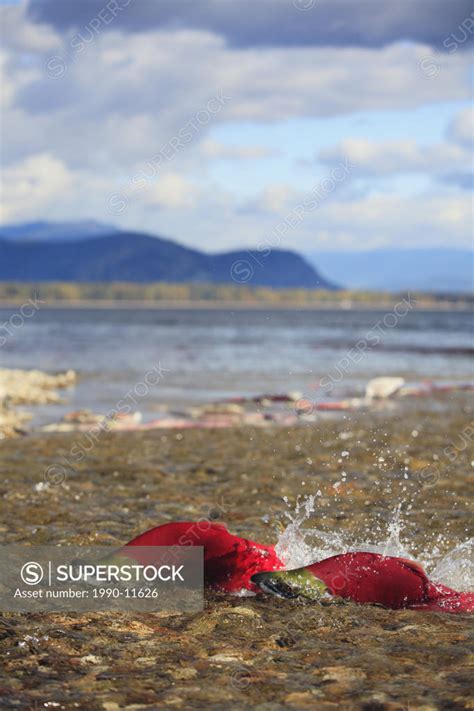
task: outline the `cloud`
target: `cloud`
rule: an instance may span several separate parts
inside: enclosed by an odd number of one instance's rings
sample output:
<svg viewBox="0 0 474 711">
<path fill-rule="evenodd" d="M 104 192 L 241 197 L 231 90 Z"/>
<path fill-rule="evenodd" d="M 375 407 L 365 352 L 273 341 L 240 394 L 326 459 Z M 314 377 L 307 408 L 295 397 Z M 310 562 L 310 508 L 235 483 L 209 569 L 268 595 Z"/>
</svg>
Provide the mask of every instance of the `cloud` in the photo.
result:
<svg viewBox="0 0 474 711">
<path fill-rule="evenodd" d="M 474 112 L 470 107 L 457 114 L 447 129 L 445 141 L 426 145 L 411 139 L 391 141 L 374 141 L 362 138 L 348 138 L 319 152 L 317 160 L 328 166 L 333 166 L 339 163 L 345 158 L 356 166 L 356 177 L 384 177 L 396 175 L 423 174 L 434 178 L 446 184 L 465 190 L 471 190 L 473 185 L 472 160 L 472 137 Z"/>
<path fill-rule="evenodd" d="M 408 197 L 395 194 L 378 194 L 352 200 L 329 200 L 321 202 L 317 209 L 304 213 L 301 220 L 294 220 L 295 227 L 287 230 L 279 246 L 283 248 L 310 251 L 317 249 L 371 248 L 394 245 L 402 247 L 426 246 L 426 235 L 429 235 L 429 245 L 446 245 L 446 236 L 449 235 L 449 244 L 469 247 L 472 243 L 472 205 L 468 195 L 426 194 Z M 279 215 L 274 215 L 263 234 L 270 235 L 274 229 L 293 213 L 288 209 Z M 300 200 L 295 202 L 295 206 L 304 199 L 300 194 Z"/>
<path fill-rule="evenodd" d="M 36 24 L 28 20 L 26 7 L 23 3 L 22 5 L 4 6 L 0 8 L 2 27 L 1 35 L 3 45 L 12 49 L 37 52 L 53 50 L 57 44 L 57 33 L 50 27 L 45 24 Z"/>
<path fill-rule="evenodd" d="M 363 195 L 343 184 L 331 187 L 323 181 L 318 181 L 310 192 L 296 191 L 289 186 L 278 186 L 286 200 L 266 202 L 266 211 L 260 208 L 267 198 L 267 189 L 252 203 L 261 209 L 237 210 L 229 222 L 230 229 L 225 232 L 230 240 L 233 236 L 230 230 L 240 233 L 248 245 L 264 244 L 305 251 L 320 249 L 369 248 L 383 246 L 426 246 L 427 240 L 430 245 L 442 246 L 448 239 L 451 245 L 469 247 L 472 243 L 472 202 L 469 195 L 438 190 L 411 195 L 403 195 L 396 193 L 375 193 Z"/>
<path fill-rule="evenodd" d="M 474 172 L 467 172 L 449 173 L 441 177 L 446 184 L 453 185 L 463 190 L 474 190 Z"/>
<path fill-rule="evenodd" d="M 72 187 L 74 179 L 63 163 L 46 153 L 31 156 L 20 163 L 5 169 L 3 175 L 3 194 L 1 216 L 1 222 L 8 222 L 15 219 L 20 215 L 25 215 L 25 206 L 29 217 L 33 217 L 49 208 L 55 201 L 63 199 L 65 194 Z"/>
<path fill-rule="evenodd" d="M 233 47 L 382 47 L 398 41 L 411 41 L 445 49 L 444 41 L 471 15 L 472 6 L 469 0 L 414 0 L 398 2 L 382 2 L 378 0 L 318 0 L 307 2 L 284 0 L 259 1 L 251 0 L 178 0 L 111 0 L 82 0 L 78 2 L 65 2 L 61 0 L 33 0 L 29 5 L 29 14 L 33 21 L 49 23 L 59 31 L 86 29 L 95 18 L 108 17 L 102 23 L 104 30 L 119 28 L 132 33 L 160 30 L 193 29 L 208 31 L 221 36 Z"/>
<path fill-rule="evenodd" d="M 339 203 L 331 203 L 321 209 L 319 216 L 331 238 L 328 247 L 332 243 L 336 246 L 347 242 L 353 245 L 362 242 L 365 247 L 394 244 L 408 246 L 423 244 L 426 232 L 430 235 L 430 244 L 446 244 L 446 235 L 450 236 L 450 244 L 460 244 L 469 245 L 471 240 L 472 210 L 471 202 L 468 196 L 429 195 L 429 194 L 407 197 L 396 195 L 373 195 L 358 201 Z"/>
<path fill-rule="evenodd" d="M 377 142 L 359 138 L 349 138 L 336 145 L 320 152 L 318 158 L 324 163 L 331 165 L 338 163 L 345 157 L 356 165 L 356 171 L 358 175 L 384 176 L 395 174 L 412 173 L 425 173 L 438 176 L 447 175 L 463 169 L 471 163 L 471 153 L 455 143 L 444 142 L 427 146 L 421 145 L 414 140 L 381 141 Z"/>
<path fill-rule="evenodd" d="M 170 172 L 164 174 L 156 181 L 152 183 L 144 195 L 144 201 L 146 205 L 180 210 L 187 209 L 194 207 L 199 196 L 200 192 L 196 185 L 187 180 L 179 174 Z"/>
<path fill-rule="evenodd" d="M 454 119 L 448 130 L 448 135 L 455 141 L 472 149 L 474 141 L 474 107 L 468 107 L 459 113 Z"/>
<path fill-rule="evenodd" d="M 235 197 L 216 187 L 208 189 L 170 171 L 158 177 L 139 201 L 130 204 L 129 209 L 113 219 L 123 228 L 140 228 L 152 233 L 172 236 L 194 247 L 214 250 L 265 244 L 303 251 L 398 245 L 409 247 L 426 245 L 426 236 L 432 246 L 446 244 L 447 236 L 451 245 L 469 247 L 472 240 L 472 203 L 467 194 L 452 195 L 445 192 L 407 196 L 392 194 L 376 194 L 364 196 L 345 194 L 344 199 L 338 199 L 338 190 L 321 200 L 315 209 L 304 211 L 283 234 L 280 242 L 275 242 L 274 233 L 303 201 L 307 194 L 283 183 L 267 186 L 255 200 L 255 209 L 242 209 Z M 101 196 L 113 189 L 113 178 L 96 177 L 93 171 L 85 173 L 71 172 L 59 161 L 47 154 L 39 154 L 7 169 L 4 176 L 5 188 L 3 222 L 33 219 L 42 216 L 56 220 L 96 218 L 107 222 L 112 218 Z"/>
<path fill-rule="evenodd" d="M 248 137 L 245 129 L 276 126 L 283 138 L 288 120 L 349 116 L 363 112 L 398 111 L 469 98 L 467 41 L 460 51 L 443 53 L 432 50 L 458 21 L 462 4 L 433 1 L 428 14 L 425 2 L 379 3 L 318 0 L 313 11 L 301 12 L 290 2 L 254 3 L 245 13 L 240 2 L 135 3 L 118 14 L 114 21 L 87 35 L 85 26 L 106 1 L 99 3 L 33 3 L 26 18 L 23 6 L 7 7 L 7 30 L 1 62 L 5 79 L 3 98 L 4 220 L 95 218 L 109 223 L 107 196 L 130 185 L 138 171 L 152 172 L 143 194 L 132 197 L 126 211 L 113 218 L 122 226 L 170 235 L 193 245 L 210 249 L 258 244 L 301 198 L 300 175 L 292 182 L 285 140 L 275 139 L 275 153 Z M 312 250 L 318 245 L 420 243 L 427 240 L 468 244 L 470 220 L 463 194 L 451 194 L 464 180 L 469 114 L 457 116 L 445 141 L 422 148 L 417 141 L 341 141 L 321 155 L 325 166 L 353 152 L 371 184 L 370 195 L 357 191 L 349 181 L 302 221 L 283 246 Z M 422 171 L 435 174 L 450 184 L 449 197 L 441 192 L 411 198 L 377 193 L 377 180 L 387 174 Z M 240 191 L 213 181 L 210 165 L 220 159 L 230 160 Z M 435 77 L 426 76 L 421 62 L 434 54 L 438 70 Z M 255 189 L 243 206 L 242 193 L 248 194 L 246 175 L 255 167 Z M 277 171 L 257 162 L 272 155 L 282 157 Z M 188 126 L 193 125 L 190 140 L 170 150 Z M 229 98 L 212 114 L 208 104 L 222 94 Z M 166 155 L 155 171 L 147 171 L 157 157 Z"/>
<path fill-rule="evenodd" d="M 279 215 L 286 209 L 291 207 L 291 199 L 295 200 L 297 196 L 297 192 L 288 185 L 282 183 L 268 185 L 256 199 L 249 201 L 243 206 L 242 210 L 246 212 L 263 213 L 268 213 L 272 215 Z"/>
<path fill-rule="evenodd" d="M 223 92 L 231 98 L 196 131 L 191 144 L 201 141 L 213 126 L 226 122 L 252 121 L 272 123 L 298 117 L 327 117 L 361 111 L 407 109 L 442 100 L 459 100 L 470 96 L 466 79 L 468 56 L 460 53 L 440 56 L 441 71 L 435 80 L 429 80 L 418 69 L 420 59 L 426 55 L 427 48 L 422 46 L 391 45 L 380 50 L 361 48 L 230 49 L 214 34 L 186 30 L 177 32 L 150 31 L 143 35 L 131 34 L 125 37 L 115 30 L 102 34 L 78 53 L 58 36 L 58 48 L 52 52 L 30 50 L 26 64 L 18 53 L 6 56 L 4 64 L 10 96 L 8 109 L 3 116 L 3 129 L 9 140 L 5 142 L 4 161 L 17 161 L 35 152 L 47 149 L 71 167 L 130 173 L 138 162 L 145 161 L 205 108 L 211 99 Z M 56 77 L 48 75 L 49 61 L 65 56 L 64 76 Z"/>
</svg>

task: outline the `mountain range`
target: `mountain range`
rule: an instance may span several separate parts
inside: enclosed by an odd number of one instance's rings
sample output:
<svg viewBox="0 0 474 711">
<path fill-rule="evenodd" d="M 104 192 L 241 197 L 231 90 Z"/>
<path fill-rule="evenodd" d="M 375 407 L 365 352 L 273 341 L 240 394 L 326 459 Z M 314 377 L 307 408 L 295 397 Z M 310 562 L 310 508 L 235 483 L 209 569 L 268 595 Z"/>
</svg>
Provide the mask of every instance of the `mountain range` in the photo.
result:
<svg viewBox="0 0 474 711">
<path fill-rule="evenodd" d="M 232 283 L 279 288 L 307 288 L 336 289 L 335 285 L 322 277 L 312 265 L 295 252 L 279 250 L 266 251 L 250 250 L 209 254 L 183 246 L 173 241 L 137 232 L 118 231 L 92 236 L 87 232 L 78 240 L 76 230 L 65 225 L 51 233 L 55 236 L 44 240 L 44 223 L 33 223 L 24 229 L 0 228 L 0 281 L 54 281 L 99 282 L 123 281 L 143 283 L 161 281 L 178 283 L 193 282 L 220 284 Z"/>
<path fill-rule="evenodd" d="M 310 252 L 303 256 L 291 251 L 275 250 L 271 251 L 245 250 L 211 254 L 188 248 L 173 241 L 137 232 L 120 231 L 115 226 L 90 221 L 54 223 L 41 221 L 0 227 L 0 280 L 35 281 L 146 281 L 237 283 L 258 286 L 335 289 L 339 284 L 349 289 L 397 292 L 409 290 L 442 293 L 472 292 L 474 287 L 474 252 L 468 249 L 446 248 L 413 248 Z"/>
</svg>

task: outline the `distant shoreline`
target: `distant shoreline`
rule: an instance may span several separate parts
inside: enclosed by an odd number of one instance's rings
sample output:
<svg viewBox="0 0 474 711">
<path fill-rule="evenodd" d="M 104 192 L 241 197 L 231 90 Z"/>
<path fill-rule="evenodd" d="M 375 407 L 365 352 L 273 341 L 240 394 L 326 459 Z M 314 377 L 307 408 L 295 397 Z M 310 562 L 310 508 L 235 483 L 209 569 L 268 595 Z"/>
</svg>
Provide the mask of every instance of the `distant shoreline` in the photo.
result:
<svg viewBox="0 0 474 711">
<path fill-rule="evenodd" d="M 272 311 L 373 310 L 392 310 L 399 304 L 408 305 L 408 309 L 439 311 L 468 311 L 474 306 L 474 294 L 432 294 L 420 291 L 390 292 L 373 292 L 358 290 L 311 290 L 300 288 L 275 289 L 240 284 L 172 283 L 160 282 L 150 283 L 116 282 L 98 283 L 74 282 L 0 282 L 0 306 L 16 308 L 31 302 L 39 307 L 62 309 L 88 308 L 95 309 L 206 310 Z"/>
<path fill-rule="evenodd" d="M 259 302 L 203 300 L 112 300 L 91 299 L 69 300 L 43 300 L 42 308 L 59 309 L 79 309 L 83 308 L 100 309 L 135 309 L 139 308 L 153 310 L 232 310 L 313 311 L 335 310 L 346 311 L 369 310 L 367 311 L 385 310 L 392 307 L 400 297 L 394 294 L 393 300 L 374 302 L 362 302 L 348 300 L 322 301 L 318 303 L 291 303 Z M 468 312 L 473 310 L 468 302 L 441 301 L 428 303 L 420 299 L 419 305 L 414 305 L 414 310 L 421 311 L 445 311 Z M 20 300 L 4 300 L 0 300 L 0 308 L 20 308 L 24 302 Z"/>
</svg>

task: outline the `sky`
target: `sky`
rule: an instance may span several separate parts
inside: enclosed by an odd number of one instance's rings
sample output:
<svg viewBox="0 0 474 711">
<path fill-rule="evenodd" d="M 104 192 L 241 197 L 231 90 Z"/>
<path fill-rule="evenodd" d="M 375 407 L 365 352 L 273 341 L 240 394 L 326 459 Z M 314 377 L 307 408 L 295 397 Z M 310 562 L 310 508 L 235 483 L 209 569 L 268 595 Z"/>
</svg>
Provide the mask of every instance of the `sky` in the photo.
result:
<svg viewBox="0 0 474 711">
<path fill-rule="evenodd" d="M 207 252 L 269 245 L 306 252 L 440 246 L 465 247 L 472 245 L 472 146 L 473 136 L 472 73 L 474 9 L 466 0 L 188 0 L 35 0 L 14 3 L 1 0 L 2 48 L 1 136 L 2 196 L 0 222 L 95 220 L 120 227 L 168 237 Z"/>
</svg>

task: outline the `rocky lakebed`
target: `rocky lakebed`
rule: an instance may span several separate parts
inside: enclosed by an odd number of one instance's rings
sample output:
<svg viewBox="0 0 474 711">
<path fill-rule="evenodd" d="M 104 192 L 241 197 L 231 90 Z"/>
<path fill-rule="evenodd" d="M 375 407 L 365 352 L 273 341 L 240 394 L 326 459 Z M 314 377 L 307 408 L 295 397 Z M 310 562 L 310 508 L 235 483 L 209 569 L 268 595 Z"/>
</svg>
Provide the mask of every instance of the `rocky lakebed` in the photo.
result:
<svg viewBox="0 0 474 711">
<path fill-rule="evenodd" d="M 469 585 L 472 481 L 472 403 L 468 393 L 458 392 L 407 401 L 396 411 L 351 412 L 290 427 L 243 427 L 103 432 L 72 467 L 71 454 L 84 432 L 20 434 L 0 443 L 2 537 L 5 543 L 119 546 L 141 532 L 168 521 L 197 519 L 225 522 L 233 533 L 280 546 L 291 557 L 309 546 L 317 557 L 351 546 L 377 545 L 383 550 L 408 554 L 447 584 L 463 588 Z M 202 612 L 190 614 L 118 612 L 2 614 L 0 630 L 2 666 L 1 705 L 3 709 L 85 709 L 95 711 L 171 709 L 308 709 L 419 710 L 472 708 L 472 624 L 470 616 L 390 610 L 335 601 L 324 604 L 278 599 L 264 595 L 234 596 L 208 592 Z"/>
</svg>

